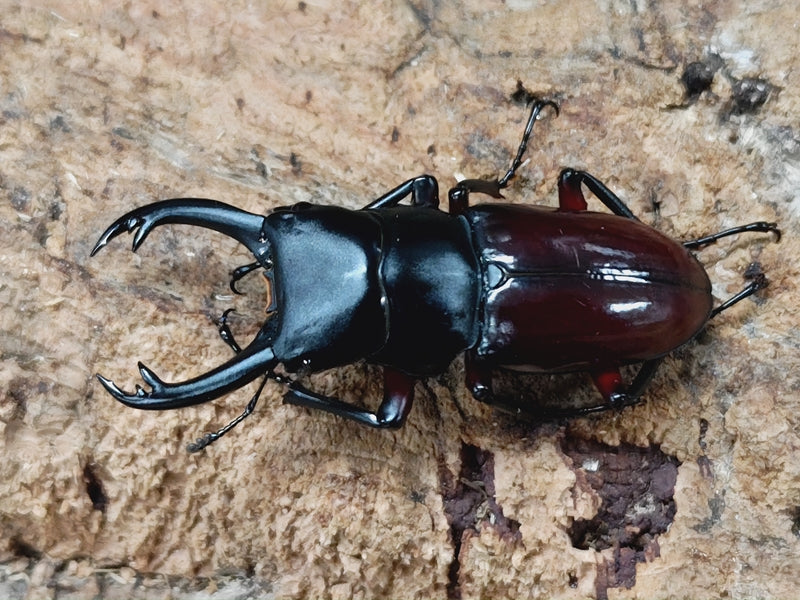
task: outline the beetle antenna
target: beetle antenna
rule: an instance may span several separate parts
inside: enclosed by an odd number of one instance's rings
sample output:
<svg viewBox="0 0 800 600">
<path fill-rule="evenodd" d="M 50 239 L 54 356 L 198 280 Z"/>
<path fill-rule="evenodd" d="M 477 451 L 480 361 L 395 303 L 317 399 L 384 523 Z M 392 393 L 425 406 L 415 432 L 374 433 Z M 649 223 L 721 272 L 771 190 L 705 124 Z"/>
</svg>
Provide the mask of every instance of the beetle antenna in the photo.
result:
<svg viewBox="0 0 800 600">
<path fill-rule="evenodd" d="M 236 283 L 248 274 L 253 271 L 264 266 L 261 262 L 256 261 L 239 267 L 232 272 L 230 284 L 230 288 L 233 293 L 239 295 L 243 294 L 236 287 Z"/>
<path fill-rule="evenodd" d="M 262 379 L 256 392 L 250 400 L 242 413 L 226 425 L 215 432 L 206 434 L 196 440 L 195 442 L 187 444 L 186 448 L 188 453 L 197 453 L 216 441 L 252 414 L 265 385 L 266 381 L 270 378 L 270 373 L 266 373 Z"/>
</svg>

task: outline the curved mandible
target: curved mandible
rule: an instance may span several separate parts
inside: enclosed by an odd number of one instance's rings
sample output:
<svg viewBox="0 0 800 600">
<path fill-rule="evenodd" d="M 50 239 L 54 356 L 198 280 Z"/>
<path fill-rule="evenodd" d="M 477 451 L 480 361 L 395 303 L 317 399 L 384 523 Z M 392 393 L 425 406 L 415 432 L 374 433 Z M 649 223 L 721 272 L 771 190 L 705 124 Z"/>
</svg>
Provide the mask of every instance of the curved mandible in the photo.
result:
<svg viewBox="0 0 800 600">
<path fill-rule="evenodd" d="M 135 232 L 132 247 L 135 252 L 155 227 L 165 224 L 186 224 L 212 229 L 235 239 L 248 248 L 263 267 L 270 265 L 270 244 L 263 229 L 266 218 L 239 209 L 218 201 L 204 199 L 182 198 L 161 201 L 138 208 L 117 219 L 102 235 L 91 252 L 92 257 L 114 238 L 125 232 Z M 232 359 L 203 375 L 180 383 L 165 383 L 151 370 L 139 362 L 141 378 L 152 388 L 148 392 L 139 385 L 134 393 L 124 392 L 112 381 L 98 374 L 97 378 L 109 393 L 119 401 L 129 406 L 146 409 L 162 409 L 177 408 L 201 403 L 220 397 L 270 371 L 277 362 L 272 347 L 266 324 L 252 342 Z"/>
<path fill-rule="evenodd" d="M 156 376 L 154 372 L 140 362 L 139 371 L 145 383 L 151 387 L 151 391 L 147 391 L 137 384 L 135 393 L 129 393 L 122 390 L 112 381 L 97 373 L 97 378 L 104 387 L 115 399 L 128 406 L 141 409 L 160 410 L 186 407 L 213 400 L 241 387 L 273 369 L 278 362 L 272 348 L 268 345 L 270 341 L 263 328 L 254 340 L 239 353 L 226 362 L 207 373 L 180 383 L 166 383 Z"/>
<path fill-rule="evenodd" d="M 265 218 L 218 201 L 205 199 L 180 198 L 156 202 L 136 209 L 120 217 L 103 233 L 91 252 L 92 257 L 111 240 L 124 232 L 135 232 L 132 247 L 135 252 L 155 227 L 165 224 L 184 224 L 198 226 L 214 230 L 236 239 L 250 250 L 260 263 L 267 265 L 270 246 L 263 229 Z"/>
</svg>

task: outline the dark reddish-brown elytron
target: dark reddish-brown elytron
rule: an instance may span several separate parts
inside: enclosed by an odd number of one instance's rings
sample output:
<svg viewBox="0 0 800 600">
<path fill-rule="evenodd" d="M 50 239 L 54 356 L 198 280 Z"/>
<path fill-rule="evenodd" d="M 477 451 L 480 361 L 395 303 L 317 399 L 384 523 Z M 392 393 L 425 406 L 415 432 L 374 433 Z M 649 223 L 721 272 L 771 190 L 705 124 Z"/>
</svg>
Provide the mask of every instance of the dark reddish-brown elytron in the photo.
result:
<svg viewBox="0 0 800 600">
<path fill-rule="evenodd" d="M 598 180 L 584 171 L 563 169 L 558 182 L 559 208 L 494 203 L 469 206 L 470 193 L 483 193 L 499 199 L 520 166 L 534 124 L 541 110 L 554 102 L 535 101 L 513 164 L 500 180 L 463 180 L 448 192 L 449 212 L 439 211 L 438 182 L 429 174 L 411 179 L 360 210 L 302 203 L 259 216 L 210 199 L 172 199 L 145 206 L 122 216 L 105 231 L 92 251 L 93 255 L 123 231 L 134 232 L 134 251 L 156 225 L 187 224 L 210 228 L 237 239 L 253 253 L 257 261 L 235 270 L 231 286 L 248 272 L 261 268 L 270 282 L 272 300 L 267 321 L 249 345 L 241 349 L 222 318 L 220 332 L 236 356 L 206 374 L 181 383 L 165 383 L 140 362 L 140 374 L 151 389 L 127 393 L 99 374 L 99 380 L 119 402 L 142 409 L 171 409 L 210 401 L 263 376 L 262 382 L 243 414 L 225 427 L 189 445 L 192 452 L 207 446 L 251 413 L 268 378 L 286 385 L 285 402 L 327 411 L 374 427 L 400 427 L 411 409 L 415 380 L 441 373 L 459 353 L 466 352 L 466 383 L 476 399 L 497 404 L 521 404 L 495 395 L 491 371 L 505 366 L 548 373 L 580 370 L 590 373 L 604 401 L 594 406 L 549 412 L 542 417 L 583 414 L 630 405 L 639 399 L 662 357 L 696 335 L 711 317 L 767 285 L 763 276 L 756 278 L 739 293 L 714 309 L 707 272 L 687 249 L 700 247 L 726 236 L 746 232 L 779 232 L 775 223 L 755 222 L 684 243 L 673 241 L 638 220 L 624 203 Z M 310 373 L 362 360 L 383 366 L 384 398 L 375 412 L 308 390 L 285 373 Z M 581 187 L 586 186 L 613 214 L 588 211 Z M 630 384 L 624 381 L 619 367 L 642 363 Z M 410 205 L 399 204 L 410 195 Z"/>
</svg>

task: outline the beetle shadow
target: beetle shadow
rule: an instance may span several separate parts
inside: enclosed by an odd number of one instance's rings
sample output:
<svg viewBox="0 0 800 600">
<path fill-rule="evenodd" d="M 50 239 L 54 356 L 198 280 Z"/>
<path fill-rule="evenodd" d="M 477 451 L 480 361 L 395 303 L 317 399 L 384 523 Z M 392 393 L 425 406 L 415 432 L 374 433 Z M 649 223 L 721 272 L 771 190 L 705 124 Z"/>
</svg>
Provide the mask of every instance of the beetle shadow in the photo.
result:
<svg viewBox="0 0 800 600">
<path fill-rule="evenodd" d="M 523 419 L 530 426 L 550 424 L 582 416 L 587 409 L 605 405 L 603 399 L 586 373 L 578 372 L 547 374 L 521 372 L 503 369 L 498 369 L 493 372 L 493 385 L 496 397 L 502 399 L 499 403 L 487 403 L 502 413 L 513 415 L 515 419 Z M 629 380 L 636 373 L 636 368 L 622 368 L 623 377 Z"/>
</svg>

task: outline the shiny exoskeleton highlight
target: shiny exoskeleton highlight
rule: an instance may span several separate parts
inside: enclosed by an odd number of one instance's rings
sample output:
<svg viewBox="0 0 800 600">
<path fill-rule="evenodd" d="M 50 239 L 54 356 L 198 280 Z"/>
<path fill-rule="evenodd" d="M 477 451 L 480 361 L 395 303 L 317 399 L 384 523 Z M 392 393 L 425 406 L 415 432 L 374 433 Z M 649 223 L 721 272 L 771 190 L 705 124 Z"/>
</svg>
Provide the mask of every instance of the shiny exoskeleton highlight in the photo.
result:
<svg viewBox="0 0 800 600">
<path fill-rule="evenodd" d="M 266 321 L 250 344 L 240 349 L 223 318 L 220 332 L 236 353 L 229 361 L 198 377 L 179 383 L 165 383 L 140 362 L 140 374 L 150 389 L 126 393 L 101 375 L 97 378 L 116 399 L 129 406 L 146 409 L 172 409 L 216 399 L 262 376 L 261 384 L 243 414 L 223 428 L 189 445 L 192 452 L 209 445 L 251 413 L 267 379 L 286 385 L 285 402 L 330 412 L 374 427 L 401 427 L 411 408 L 416 380 L 442 373 L 456 356 L 465 352 L 466 385 L 479 401 L 520 405 L 493 392 L 492 370 L 507 367 L 545 373 L 587 371 L 604 401 L 590 407 L 549 411 L 543 418 L 585 414 L 637 403 L 662 357 L 694 337 L 713 316 L 767 285 L 763 275 L 752 280 L 741 292 L 715 308 L 706 271 L 690 251 L 723 237 L 746 232 L 779 232 L 775 223 L 756 222 L 686 242 L 676 242 L 638 220 L 623 202 L 593 175 L 565 168 L 558 178 L 558 208 L 502 203 L 470 205 L 470 194 L 482 193 L 499 199 L 519 168 L 535 121 L 544 107 L 558 108 L 552 101 L 535 101 L 516 155 L 509 170 L 498 180 L 462 180 L 448 192 L 449 212 L 439 210 L 438 181 L 428 174 L 411 179 L 359 210 L 302 203 L 259 216 L 213 200 L 184 198 L 162 201 L 136 209 L 118 219 L 104 232 L 91 254 L 125 231 L 135 232 L 132 249 L 136 250 L 156 225 L 184 224 L 210 228 L 236 239 L 253 253 L 255 262 L 235 270 L 231 284 L 253 270 L 264 270 L 273 295 Z M 371 411 L 310 390 L 288 375 L 314 372 L 363 360 L 383 367 L 384 397 L 377 410 Z M 581 187 L 586 186 L 611 212 L 589 212 Z M 619 367 L 638 363 L 642 366 L 630 382 L 624 382 Z"/>
</svg>

